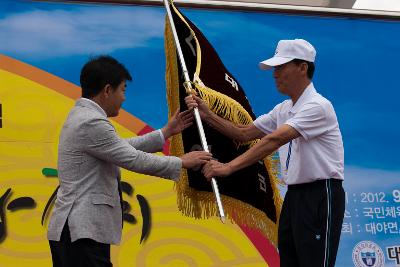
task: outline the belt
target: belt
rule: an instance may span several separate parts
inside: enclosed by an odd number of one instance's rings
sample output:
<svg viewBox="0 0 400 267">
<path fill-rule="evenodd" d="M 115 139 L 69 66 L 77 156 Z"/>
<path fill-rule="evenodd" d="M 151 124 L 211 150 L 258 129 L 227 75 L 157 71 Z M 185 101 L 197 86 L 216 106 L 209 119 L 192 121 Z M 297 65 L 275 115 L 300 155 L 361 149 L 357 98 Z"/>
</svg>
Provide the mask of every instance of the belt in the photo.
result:
<svg viewBox="0 0 400 267">
<path fill-rule="evenodd" d="M 298 189 L 306 187 L 311 187 L 325 185 L 326 181 L 326 180 L 330 180 L 331 183 L 340 183 L 340 185 L 343 181 L 344 180 L 333 178 L 327 178 L 329 179 L 325 179 L 317 180 L 312 182 L 306 183 L 296 184 L 288 185 L 288 190 L 293 189 Z"/>
</svg>

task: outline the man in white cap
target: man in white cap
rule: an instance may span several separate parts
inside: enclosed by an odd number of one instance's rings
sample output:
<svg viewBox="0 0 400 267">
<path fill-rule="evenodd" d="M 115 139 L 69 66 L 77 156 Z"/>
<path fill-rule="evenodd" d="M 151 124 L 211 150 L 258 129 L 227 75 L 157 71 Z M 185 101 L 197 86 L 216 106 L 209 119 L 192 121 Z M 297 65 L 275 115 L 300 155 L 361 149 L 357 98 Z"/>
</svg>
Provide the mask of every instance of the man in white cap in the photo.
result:
<svg viewBox="0 0 400 267">
<path fill-rule="evenodd" d="M 211 161 L 202 169 L 206 178 L 227 176 L 264 158 L 279 149 L 283 180 L 288 186 L 280 217 L 278 239 L 281 267 L 298 266 L 305 267 L 334 266 L 340 237 L 344 211 L 344 191 L 342 186 L 344 166 L 344 154 L 342 138 L 334 108 L 330 102 L 316 91 L 312 82 L 316 52 L 310 43 L 301 39 L 294 40 L 281 40 L 278 44 L 274 57 L 260 62 L 260 69 L 274 69 L 273 76 L 279 91 L 291 98 L 275 106 L 272 111 L 257 118 L 251 125 L 236 125 L 212 113 L 204 102 L 196 96 L 187 96 L 186 101 L 189 108 L 198 107 L 203 120 L 216 129 L 230 138 L 244 142 L 260 138 L 259 142 L 242 155 L 227 163 Z"/>
</svg>

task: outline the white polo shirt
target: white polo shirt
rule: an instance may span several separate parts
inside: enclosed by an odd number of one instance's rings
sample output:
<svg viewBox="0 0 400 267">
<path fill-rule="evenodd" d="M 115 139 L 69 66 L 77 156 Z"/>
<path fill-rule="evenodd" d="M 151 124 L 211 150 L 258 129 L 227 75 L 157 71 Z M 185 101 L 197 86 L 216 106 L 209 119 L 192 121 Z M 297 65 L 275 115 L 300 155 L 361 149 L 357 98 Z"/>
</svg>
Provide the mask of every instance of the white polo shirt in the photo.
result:
<svg viewBox="0 0 400 267">
<path fill-rule="evenodd" d="M 342 137 L 335 112 L 333 107 L 329 100 L 317 93 L 312 83 L 310 83 L 293 107 L 292 100 L 286 100 L 274 107 L 272 111 L 259 117 L 254 121 L 254 125 L 263 132 L 267 134 L 271 133 L 283 124 L 290 125 L 298 131 L 301 136 L 292 141 L 290 158 L 288 167 L 286 171 L 289 143 L 279 148 L 279 152 L 282 171 L 282 176 L 285 183 L 289 185 L 294 184 L 308 183 L 318 180 L 333 178 L 343 180 L 344 178 L 344 153 Z"/>
</svg>

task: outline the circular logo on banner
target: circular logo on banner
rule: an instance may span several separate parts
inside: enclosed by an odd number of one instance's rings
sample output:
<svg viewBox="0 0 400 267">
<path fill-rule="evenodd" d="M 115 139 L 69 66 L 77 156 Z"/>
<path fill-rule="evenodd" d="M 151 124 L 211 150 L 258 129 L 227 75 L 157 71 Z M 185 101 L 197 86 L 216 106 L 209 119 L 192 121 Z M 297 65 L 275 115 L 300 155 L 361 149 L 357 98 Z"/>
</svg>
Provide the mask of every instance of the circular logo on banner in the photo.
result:
<svg viewBox="0 0 400 267">
<path fill-rule="evenodd" d="M 356 267 L 384 267 L 385 261 L 385 257 L 383 252 L 381 248 L 375 243 L 371 241 L 361 241 L 354 247 L 352 255 L 353 261 Z"/>
</svg>

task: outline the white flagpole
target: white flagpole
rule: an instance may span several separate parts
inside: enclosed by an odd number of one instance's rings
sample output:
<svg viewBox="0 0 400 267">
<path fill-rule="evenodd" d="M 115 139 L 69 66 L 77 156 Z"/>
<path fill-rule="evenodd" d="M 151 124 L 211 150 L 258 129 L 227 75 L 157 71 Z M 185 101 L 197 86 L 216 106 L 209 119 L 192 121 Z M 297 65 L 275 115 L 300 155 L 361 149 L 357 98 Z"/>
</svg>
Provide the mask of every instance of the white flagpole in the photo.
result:
<svg viewBox="0 0 400 267">
<path fill-rule="evenodd" d="M 163 0 L 165 5 L 175 42 L 181 66 L 185 81 L 184 85 L 187 91 L 188 92 L 192 92 L 191 82 L 189 76 L 183 55 L 177 34 L 172 16 L 169 5 L 168 0 Z M 209 152 L 208 146 L 204 131 L 203 126 L 198 109 L 199 108 L 194 108 L 194 113 L 195 119 L 200 137 L 202 145 L 204 151 Z M 215 195 L 219 213 L 221 221 L 224 223 L 225 221 L 225 216 L 223 207 L 219 192 L 217 183 L 214 177 L 211 181 L 213 191 Z"/>
</svg>

